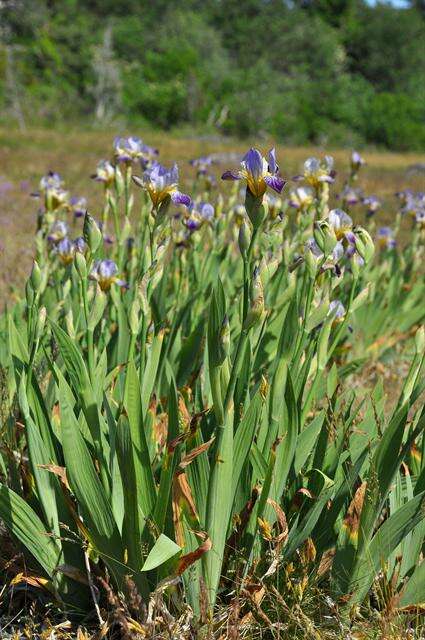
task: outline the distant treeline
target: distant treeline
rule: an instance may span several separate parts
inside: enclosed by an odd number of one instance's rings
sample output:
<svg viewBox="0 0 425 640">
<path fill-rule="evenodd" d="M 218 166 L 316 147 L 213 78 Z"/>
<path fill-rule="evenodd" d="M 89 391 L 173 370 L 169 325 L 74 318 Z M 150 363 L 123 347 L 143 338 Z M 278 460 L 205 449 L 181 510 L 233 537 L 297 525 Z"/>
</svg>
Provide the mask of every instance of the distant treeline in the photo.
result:
<svg viewBox="0 0 425 640">
<path fill-rule="evenodd" d="M 362 0 L 154 0 L 1 0 L 0 5 L 0 121 L 27 124 L 85 119 L 103 124 L 119 119 L 139 125 L 144 123 L 165 128 L 184 126 L 238 136 L 270 134 L 289 144 L 311 143 L 360 145 L 370 143 L 401 150 L 425 149 L 425 2 L 419 0 L 402 9 L 384 3 L 371 6 Z"/>
</svg>

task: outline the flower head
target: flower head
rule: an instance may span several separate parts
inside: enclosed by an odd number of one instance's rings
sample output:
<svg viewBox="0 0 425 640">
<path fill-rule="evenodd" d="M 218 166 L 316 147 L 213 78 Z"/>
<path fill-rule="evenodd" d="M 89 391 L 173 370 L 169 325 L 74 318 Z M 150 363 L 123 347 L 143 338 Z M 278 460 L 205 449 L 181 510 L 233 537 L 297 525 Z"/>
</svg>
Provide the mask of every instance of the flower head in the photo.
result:
<svg viewBox="0 0 425 640">
<path fill-rule="evenodd" d="M 299 210 L 304 211 L 313 203 L 314 199 L 314 192 L 312 188 L 307 186 L 301 186 L 296 188 L 290 192 L 289 201 L 289 205 L 293 208 Z"/>
<path fill-rule="evenodd" d="M 327 155 L 323 161 L 315 157 L 311 157 L 306 160 L 304 164 L 304 179 L 313 187 L 317 189 L 319 187 L 324 183 L 333 183 L 336 174 L 334 170 L 334 161 L 332 157 Z"/>
<path fill-rule="evenodd" d="M 194 231 L 200 228 L 203 223 L 208 222 L 212 220 L 214 216 L 214 208 L 211 204 L 203 202 L 196 203 L 192 202 L 188 207 L 189 213 L 189 217 L 183 222 L 190 231 Z"/>
<path fill-rule="evenodd" d="M 151 157 L 157 155 L 158 151 L 152 147 L 143 143 L 141 139 L 137 137 L 131 136 L 129 137 L 117 137 L 114 141 L 114 149 L 115 157 L 118 162 L 131 163 L 139 159 L 146 161 L 151 159 Z"/>
<path fill-rule="evenodd" d="M 330 302 L 329 308 L 328 315 L 333 315 L 335 323 L 336 322 L 341 322 L 343 319 L 345 315 L 346 311 L 344 306 L 340 300 L 335 300 Z"/>
<path fill-rule="evenodd" d="M 333 229 L 338 240 L 344 239 L 344 237 L 350 240 L 352 233 L 353 222 L 351 218 L 347 213 L 340 209 L 334 209 L 329 212 L 328 221 L 330 225 Z"/>
<path fill-rule="evenodd" d="M 118 268 L 115 262 L 109 259 L 105 259 L 103 260 L 97 260 L 93 266 L 89 277 L 93 280 L 97 281 L 102 291 L 108 291 L 114 283 L 120 286 L 126 286 L 126 282 L 118 278 Z"/>
<path fill-rule="evenodd" d="M 377 242 L 379 246 L 383 249 L 394 249 L 396 245 L 396 241 L 394 237 L 394 232 L 392 228 L 388 227 L 382 227 L 378 229 L 377 236 Z"/>
<path fill-rule="evenodd" d="M 181 193 L 178 189 L 178 181 L 179 177 L 177 164 L 174 164 L 170 170 L 159 163 L 155 163 L 144 172 L 142 179 L 133 175 L 133 181 L 147 191 L 151 199 L 153 205 L 156 209 L 169 197 L 174 204 L 182 204 L 186 206 L 190 206 L 191 199 L 188 195 Z"/>
<path fill-rule="evenodd" d="M 343 189 L 341 193 L 341 198 L 344 204 L 348 206 L 353 206 L 357 204 L 361 201 L 362 195 L 361 190 L 352 187 L 347 184 Z"/>
<path fill-rule="evenodd" d="M 195 168 L 196 168 L 198 177 L 200 176 L 207 175 L 209 167 L 213 164 L 214 160 L 212 156 L 208 155 L 209 156 L 203 156 L 189 161 L 189 164 Z"/>
<path fill-rule="evenodd" d="M 353 151 L 351 155 L 350 162 L 351 169 L 354 174 L 358 172 L 361 167 L 365 164 L 365 160 L 362 157 L 357 151 Z"/>
<path fill-rule="evenodd" d="M 39 188 L 41 192 L 45 192 L 50 189 L 61 189 L 64 183 L 62 178 L 57 172 L 49 171 L 46 175 L 42 177 L 39 184 Z"/>
<path fill-rule="evenodd" d="M 254 198 L 261 198 L 264 194 L 268 186 L 278 193 L 281 193 L 286 182 L 279 174 L 279 168 L 276 161 L 275 149 L 271 149 L 266 160 L 257 149 L 251 148 L 244 156 L 241 163 L 242 168 L 238 171 L 226 171 L 222 176 L 222 180 L 238 180 L 242 179 L 246 180 L 248 189 Z"/>
<path fill-rule="evenodd" d="M 374 215 L 379 209 L 381 206 L 381 202 L 377 197 L 372 195 L 373 196 L 364 197 L 362 201 L 363 205 L 365 205 L 367 209 L 367 216 L 370 217 Z"/>
<path fill-rule="evenodd" d="M 109 161 L 105 160 L 101 160 L 98 164 L 96 169 L 96 173 L 91 176 L 94 180 L 104 183 L 105 187 L 109 187 L 113 184 L 115 177 L 115 168 Z"/>
<path fill-rule="evenodd" d="M 55 248 L 55 252 L 58 256 L 61 262 L 65 265 L 72 263 L 75 253 L 76 248 L 74 243 L 66 237 L 65 237 L 56 244 Z"/>
<path fill-rule="evenodd" d="M 415 221 L 421 229 L 425 229 L 425 208 L 416 212 Z"/>
<path fill-rule="evenodd" d="M 87 210 L 87 198 L 83 197 L 74 196 L 70 198 L 69 203 L 71 210 L 73 213 L 74 217 L 79 218 L 84 216 Z"/>
<path fill-rule="evenodd" d="M 67 224 L 63 221 L 58 220 L 54 222 L 50 229 L 47 239 L 51 242 L 55 244 L 59 243 L 59 242 L 67 237 L 68 232 L 68 228 Z"/>
</svg>

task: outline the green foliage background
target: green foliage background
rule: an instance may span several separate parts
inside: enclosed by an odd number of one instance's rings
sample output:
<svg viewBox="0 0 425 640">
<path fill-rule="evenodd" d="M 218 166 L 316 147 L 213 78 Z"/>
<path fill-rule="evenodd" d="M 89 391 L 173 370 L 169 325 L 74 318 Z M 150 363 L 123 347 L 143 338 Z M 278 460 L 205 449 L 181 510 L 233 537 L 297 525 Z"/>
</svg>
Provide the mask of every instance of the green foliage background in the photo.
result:
<svg viewBox="0 0 425 640">
<path fill-rule="evenodd" d="M 379 3 L 373 6 L 359 0 L 193 0 L 148 2 L 137 0 L 5 0 L 0 6 L 0 101 L 3 121 L 8 122 L 18 115 L 24 121 L 34 123 L 88 119 L 103 123 L 114 120 L 168 128 L 183 126 L 244 137 L 259 134 L 272 135 L 289 144 L 313 143 L 357 145 L 368 142 L 400 150 L 425 149 L 425 12 L 421 0 L 404 8 Z"/>
</svg>

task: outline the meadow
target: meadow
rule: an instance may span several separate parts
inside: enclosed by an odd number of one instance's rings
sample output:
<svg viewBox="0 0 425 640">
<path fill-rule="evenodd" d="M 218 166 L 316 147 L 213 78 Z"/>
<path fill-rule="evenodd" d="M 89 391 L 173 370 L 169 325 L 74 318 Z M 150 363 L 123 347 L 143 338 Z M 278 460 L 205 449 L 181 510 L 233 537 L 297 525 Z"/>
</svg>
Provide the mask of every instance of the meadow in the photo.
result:
<svg viewBox="0 0 425 640">
<path fill-rule="evenodd" d="M 425 203 L 422 195 L 424 155 L 283 147 L 261 139 L 248 151 L 244 142 L 151 132 L 142 138 L 113 138 L 111 131 L 47 131 L 11 132 L 0 130 L 1 301 L 0 334 L 1 423 L 0 430 L 0 521 L 5 529 L 0 554 L 0 637 L 115 638 L 292 638 L 302 640 L 423 638 L 425 626 L 425 375 Z"/>
</svg>

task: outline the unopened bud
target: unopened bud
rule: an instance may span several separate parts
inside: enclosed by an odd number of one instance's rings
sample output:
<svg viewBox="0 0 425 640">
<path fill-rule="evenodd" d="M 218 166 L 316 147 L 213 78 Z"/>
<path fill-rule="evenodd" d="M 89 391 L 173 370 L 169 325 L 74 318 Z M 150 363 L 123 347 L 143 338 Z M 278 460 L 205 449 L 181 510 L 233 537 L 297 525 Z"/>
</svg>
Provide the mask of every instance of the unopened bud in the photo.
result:
<svg viewBox="0 0 425 640">
<path fill-rule="evenodd" d="M 124 179 L 119 167 L 115 167 L 115 187 L 118 197 L 121 197 L 124 191 Z"/>
<path fill-rule="evenodd" d="M 264 296 L 263 287 L 259 271 L 257 267 L 254 270 L 251 286 L 250 298 L 251 302 L 244 324 L 244 329 L 248 330 L 256 324 L 261 318 L 264 312 Z"/>
<path fill-rule="evenodd" d="M 46 306 L 45 308 L 44 306 L 40 308 L 38 315 L 36 326 L 35 337 L 36 335 L 36 341 L 40 339 L 43 333 L 46 322 L 47 314 Z"/>
<path fill-rule="evenodd" d="M 87 267 L 86 260 L 83 254 L 79 252 L 76 252 L 74 260 L 74 264 L 78 274 L 80 276 L 81 280 L 85 281 L 87 278 Z"/>
<path fill-rule="evenodd" d="M 93 217 L 86 213 L 84 221 L 83 233 L 85 241 L 89 247 L 91 252 L 95 253 L 101 244 L 102 242 L 102 234 L 96 222 Z"/>
<path fill-rule="evenodd" d="M 40 289 L 42 282 L 42 274 L 38 264 L 36 260 L 34 260 L 31 272 L 30 279 L 32 287 L 34 291 L 34 292 L 38 292 Z"/>
<path fill-rule="evenodd" d="M 88 320 L 88 329 L 94 332 L 94 330 L 100 321 L 102 319 L 107 300 L 107 296 L 101 289 L 97 284 L 95 297 L 94 297 Z"/>
<path fill-rule="evenodd" d="M 422 325 L 417 331 L 415 335 L 415 343 L 416 351 L 418 355 L 422 355 L 424 353 L 425 347 L 425 326 Z"/>
<path fill-rule="evenodd" d="M 133 301 L 130 307 L 128 322 L 130 331 L 133 335 L 137 335 L 139 330 L 140 322 L 140 302 L 136 297 Z"/>
<path fill-rule="evenodd" d="M 251 235 L 249 227 L 245 220 L 243 220 L 239 228 L 238 243 L 240 252 L 242 256 L 245 256 L 248 250 L 251 238 Z"/>
<path fill-rule="evenodd" d="M 325 256 L 329 256 L 332 252 L 335 247 L 337 240 L 334 229 L 331 226 L 326 220 L 320 220 L 315 223 L 313 232 L 314 238 L 318 246 Z"/>
<path fill-rule="evenodd" d="M 31 283 L 31 279 L 28 279 L 26 283 L 25 289 L 27 306 L 31 308 L 33 304 L 35 299 L 35 295 L 34 290 Z"/>
<path fill-rule="evenodd" d="M 356 247 L 357 251 L 364 260 L 366 264 L 371 260 L 374 254 L 375 249 L 373 241 L 369 233 L 362 227 L 358 227 L 355 229 Z"/>
</svg>

